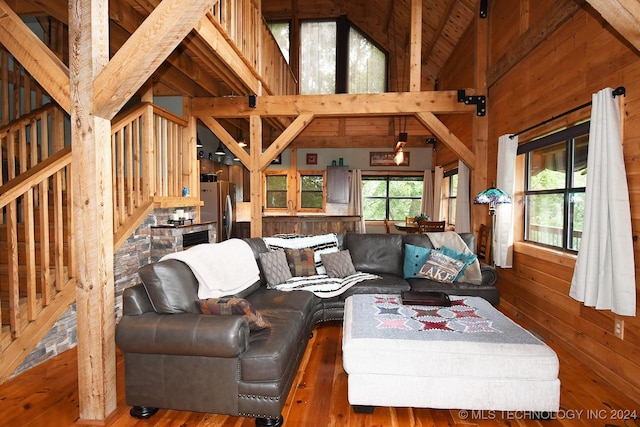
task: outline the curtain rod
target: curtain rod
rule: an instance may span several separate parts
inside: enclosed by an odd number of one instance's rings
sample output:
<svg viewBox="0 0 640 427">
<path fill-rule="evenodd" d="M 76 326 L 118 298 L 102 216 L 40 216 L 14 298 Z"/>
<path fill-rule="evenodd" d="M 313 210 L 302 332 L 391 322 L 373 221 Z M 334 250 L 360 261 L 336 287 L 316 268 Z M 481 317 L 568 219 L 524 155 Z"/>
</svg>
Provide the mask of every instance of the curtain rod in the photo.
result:
<svg viewBox="0 0 640 427">
<path fill-rule="evenodd" d="M 546 124 L 552 121 L 592 105 L 591 101 L 583 104 L 572 109 L 555 116 L 529 127 L 525 129 L 515 133 L 509 136 L 510 139 L 512 139 L 516 136 Z M 625 87 L 621 86 L 613 90 L 612 94 L 614 98 L 619 95 L 626 96 L 626 91 Z"/>
</svg>

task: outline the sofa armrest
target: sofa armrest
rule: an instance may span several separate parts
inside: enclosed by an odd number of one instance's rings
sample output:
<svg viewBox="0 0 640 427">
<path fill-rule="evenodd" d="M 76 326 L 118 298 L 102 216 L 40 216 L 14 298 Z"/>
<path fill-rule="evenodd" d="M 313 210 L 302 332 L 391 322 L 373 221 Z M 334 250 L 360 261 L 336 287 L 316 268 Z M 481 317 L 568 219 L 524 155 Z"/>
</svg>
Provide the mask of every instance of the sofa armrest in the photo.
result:
<svg viewBox="0 0 640 427">
<path fill-rule="evenodd" d="M 480 263 L 480 266 L 482 278 L 482 285 L 487 286 L 495 286 L 497 282 L 498 278 L 498 274 L 496 269 L 492 266 L 484 263 Z"/>
<path fill-rule="evenodd" d="M 146 313 L 138 316 L 123 316 L 117 327 L 116 334 L 116 343 L 123 352 L 138 353 L 204 356 L 233 358 L 241 354 L 247 349 L 250 331 L 247 321 L 241 316 L 226 316 L 206 315 L 193 313 L 171 314 Z"/>
</svg>

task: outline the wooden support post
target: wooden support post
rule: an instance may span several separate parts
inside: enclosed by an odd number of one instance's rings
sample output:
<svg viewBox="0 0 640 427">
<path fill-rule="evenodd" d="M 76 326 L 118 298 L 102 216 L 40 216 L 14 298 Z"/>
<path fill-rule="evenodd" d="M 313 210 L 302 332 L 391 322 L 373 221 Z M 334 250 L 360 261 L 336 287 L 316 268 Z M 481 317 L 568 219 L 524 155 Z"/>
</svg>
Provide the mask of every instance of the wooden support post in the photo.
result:
<svg viewBox="0 0 640 427">
<path fill-rule="evenodd" d="M 411 0 L 411 18 L 410 41 L 410 68 L 409 91 L 412 92 L 416 92 L 421 90 L 421 60 L 422 38 L 422 0 Z"/>
<path fill-rule="evenodd" d="M 108 2 L 98 2 L 90 0 L 69 0 L 70 73 L 72 164 L 78 173 L 73 180 L 74 251 L 75 265 L 78 336 L 78 379 L 80 420 L 103 421 L 116 407 L 115 330 L 114 301 L 114 279 L 113 262 L 114 256 L 112 184 L 110 135 L 111 131 L 110 119 L 96 116 L 95 111 L 94 79 L 107 64 L 109 57 L 109 17 Z"/>
<path fill-rule="evenodd" d="M 263 202 L 262 193 L 262 170 L 260 167 L 260 158 L 262 150 L 262 121 L 260 115 L 250 115 L 250 153 L 251 159 L 249 168 L 250 172 L 250 190 L 251 212 L 251 230 L 250 228 L 251 237 L 262 237 L 262 206 Z"/>
<path fill-rule="evenodd" d="M 488 34 L 488 21 L 491 17 L 483 19 L 479 18 L 479 4 L 478 6 L 475 29 L 476 35 L 475 62 L 474 60 L 475 74 L 475 86 L 479 94 L 487 94 L 488 88 L 487 81 L 488 47 L 489 43 Z M 471 211 L 471 233 L 479 229 L 481 223 L 485 223 L 487 210 L 484 206 L 473 204 L 473 199 L 478 193 L 487 188 L 487 172 L 488 166 L 487 161 L 478 161 L 471 172 L 470 188 L 471 206 L 476 206 Z M 473 128 L 473 150 L 476 159 L 488 159 L 488 115 L 482 116 L 474 115 L 472 124 Z"/>
</svg>

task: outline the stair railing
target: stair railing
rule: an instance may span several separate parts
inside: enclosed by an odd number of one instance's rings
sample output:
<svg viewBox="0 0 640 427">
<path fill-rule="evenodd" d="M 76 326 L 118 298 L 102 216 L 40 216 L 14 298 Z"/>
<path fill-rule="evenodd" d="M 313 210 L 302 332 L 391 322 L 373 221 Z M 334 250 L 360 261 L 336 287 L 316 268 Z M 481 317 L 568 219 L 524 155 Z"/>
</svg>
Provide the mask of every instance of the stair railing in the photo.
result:
<svg viewBox="0 0 640 427">
<path fill-rule="evenodd" d="M 6 234 L 0 241 L 6 242 L 7 265 L 6 270 L 2 272 L 3 279 L 0 283 L 0 290 L 8 295 L 8 306 L 2 306 L 2 342 L 6 343 L 8 334 L 12 340 L 18 338 L 28 323 L 36 319 L 38 312 L 49 305 L 56 292 L 60 292 L 73 276 L 71 231 L 72 226 L 71 217 L 63 206 L 71 206 L 70 196 L 71 162 L 71 148 L 67 147 L 42 162 L 31 168 L 0 188 L 0 208 L 4 213 L 4 222 L 1 230 Z M 23 315 L 23 307 L 26 307 L 26 316 Z"/>
</svg>

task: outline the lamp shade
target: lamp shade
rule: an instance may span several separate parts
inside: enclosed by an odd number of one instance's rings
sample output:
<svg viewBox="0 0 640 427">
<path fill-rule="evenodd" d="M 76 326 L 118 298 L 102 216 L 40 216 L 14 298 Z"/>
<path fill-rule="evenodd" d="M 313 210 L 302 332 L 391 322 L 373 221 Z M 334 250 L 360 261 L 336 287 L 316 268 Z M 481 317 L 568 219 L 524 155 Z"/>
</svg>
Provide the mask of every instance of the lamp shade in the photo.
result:
<svg viewBox="0 0 640 427">
<path fill-rule="evenodd" d="M 222 156 L 226 154 L 223 148 L 221 143 L 219 143 L 218 147 L 215 152 L 214 154 L 219 155 L 217 156 Z"/>
<path fill-rule="evenodd" d="M 489 204 L 491 205 L 507 203 L 511 203 L 511 197 L 505 192 L 495 187 L 491 187 L 481 192 L 475 197 L 474 202 L 476 204 Z"/>
</svg>

